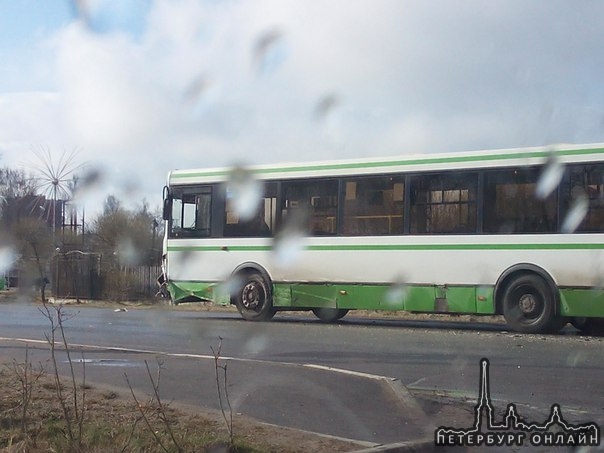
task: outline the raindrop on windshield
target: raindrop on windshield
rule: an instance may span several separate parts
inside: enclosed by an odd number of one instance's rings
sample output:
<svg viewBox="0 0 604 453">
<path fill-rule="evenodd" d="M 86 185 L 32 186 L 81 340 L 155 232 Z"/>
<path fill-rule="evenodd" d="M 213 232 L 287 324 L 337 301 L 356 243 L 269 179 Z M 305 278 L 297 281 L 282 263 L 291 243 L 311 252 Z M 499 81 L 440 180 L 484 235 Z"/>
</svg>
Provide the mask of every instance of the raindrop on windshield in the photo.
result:
<svg viewBox="0 0 604 453">
<path fill-rule="evenodd" d="M 175 259 L 178 263 L 182 265 L 187 264 L 187 262 L 193 258 L 194 254 L 194 252 L 189 249 L 187 249 L 182 251 L 177 254 Z"/>
<path fill-rule="evenodd" d="M 204 75 L 200 75 L 190 82 L 190 83 L 183 93 L 183 102 L 192 114 L 202 114 L 208 111 L 210 107 L 214 104 L 219 97 L 220 93 L 220 88 L 218 83 Z"/>
<path fill-rule="evenodd" d="M 288 214 L 285 220 L 285 224 L 282 230 L 275 236 L 273 246 L 273 257 L 278 264 L 284 266 L 290 266 L 300 259 L 303 252 L 306 246 L 308 219 L 308 212 L 303 208 L 298 208 Z"/>
<path fill-rule="evenodd" d="M 588 210 L 588 201 L 587 197 L 583 192 L 576 197 L 571 206 L 565 218 L 561 227 L 562 233 L 571 233 L 575 232 L 587 214 Z"/>
<path fill-rule="evenodd" d="M 290 266 L 300 259 L 306 245 L 306 237 L 302 230 L 293 230 L 284 230 L 276 236 L 274 241 L 273 256 L 277 264 L 284 266 Z"/>
<path fill-rule="evenodd" d="M 119 262 L 124 265 L 132 265 L 139 264 L 140 260 L 140 256 L 134 243 L 129 237 L 119 242 L 116 254 Z"/>
<path fill-rule="evenodd" d="M 148 2 L 115 1 L 107 0 L 79 0 L 71 2 L 73 3 L 76 15 L 81 19 L 91 32 L 101 34 L 106 34 L 119 32 L 124 33 L 130 33 L 134 35 L 138 35 L 142 33 L 146 25 L 146 14 L 149 7 Z"/>
<path fill-rule="evenodd" d="M 254 354 L 258 354 L 265 351 L 269 349 L 270 345 L 270 341 L 268 335 L 264 332 L 254 331 L 251 337 L 246 340 L 245 345 L 245 349 L 247 353 Z"/>
<path fill-rule="evenodd" d="M 88 198 L 93 196 L 101 190 L 101 186 L 104 181 L 104 174 L 99 168 L 90 168 L 82 177 L 74 178 L 73 201 L 76 204 L 83 204 Z"/>
<path fill-rule="evenodd" d="M 564 173 L 564 164 L 553 154 L 551 154 L 544 166 L 543 170 L 539 179 L 535 193 L 538 198 L 543 200 L 549 196 L 558 186 Z"/>
<path fill-rule="evenodd" d="M 515 226 L 514 222 L 510 222 L 508 221 L 509 222 L 504 222 L 499 226 L 498 231 L 501 234 L 510 234 L 514 232 L 515 230 Z"/>
<path fill-rule="evenodd" d="M 16 254 L 13 248 L 9 246 L 0 247 L 0 273 L 3 273 L 9 270 L 13 265 L 16 258 Z"/>
<path fill-rule="evenodd" d="M 314 109 L 313 114 L 315 121 L 317 121 L 321 128 L 321 132 L 326 139 L 333 144 L 341 144 L 344 136 L 342 128 L 342 116 L 341 99 L 336 93 L 329 93 L 320 98 L 317 102 Z"/>
<path fill-rule="evenodd" d="M 408 291 L 405 279 L 400 276 L 395 278 L 392 285 L 388 287 L 385 297 L 385 302 L 388 307 L 396 308 L 400 309 L 402 306 L 406 297 Z"/>
<path fill-rule="evenodd" d="M 244 221 L 251 220 L 257 212 L 258 206 L 261 200 L 262 194 L 262 183 L 256 179 L 250 170 L 242 167 L 235 167 L 230 173 L 227 185 L 227 198 L 233 210 L 234 215 L 238 216 L 239 219 Z"/>
<path fill-rule="evenodd" d="M 244 282 L 242 274 L 237 273 L 230 276 L 216 287 L 214 291 L 217 298 L 226 298 L 230 301 L 230 295 L 235 293 L 240 290 Z"/>
<path fill-rule="evenodd" d="M 273 72 L 281 65 L 284 60 L 286 55 L 286 51 L 284 43 L 283 34 L 279 29 L 272 29 L 260 34 L 253 45 L 252 54 L 253 64 L 259 74 L 264 74 Z"/>
<path fill-rule="evenodd" d="M 336 94 L 330 93 L 320 98 L 315 107 L 314 113 L 315 119 L 320 120 L 327 120 L 333 113 L 340 103 L 340 99 Z"/>
<path fill-rule="evenodd" d="M 584 352 L 580 351 L 574 354 L 566 356 L 566 364 L 572 367 L 576 367 L 586 363 L 589 358 L 587 354 Z"/>
</svg>

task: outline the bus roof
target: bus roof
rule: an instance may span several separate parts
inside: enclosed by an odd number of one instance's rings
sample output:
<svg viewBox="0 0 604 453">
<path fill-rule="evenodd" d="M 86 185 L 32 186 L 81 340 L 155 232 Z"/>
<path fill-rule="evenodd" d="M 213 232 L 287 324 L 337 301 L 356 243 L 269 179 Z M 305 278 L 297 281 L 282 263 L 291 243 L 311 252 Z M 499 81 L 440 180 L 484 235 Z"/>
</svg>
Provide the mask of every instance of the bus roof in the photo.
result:
<svg viewBox="0 0 604 453">
<path fill-rule="evenodd" d="M 533 165 L 543 164 L 547 159 L 556 158 L 562 163 L 598 161 L 604 161 L 604 142 L 594 144 L 568 145 L 557 145 L 538 147 L 491 150 L 451 153 L 405 155 L 377 158 L 369 158 L 349 160 L 337 160 L 257 165 L 244 168 L 260 179 L 287 179 L 382 174 L 405 172 L 456 170 Z M 170 171 L 168 175 L 168 185 L 183 185 L 226 181 L 234 171 L 234 167 L 220 167 Z"/>
</svg>

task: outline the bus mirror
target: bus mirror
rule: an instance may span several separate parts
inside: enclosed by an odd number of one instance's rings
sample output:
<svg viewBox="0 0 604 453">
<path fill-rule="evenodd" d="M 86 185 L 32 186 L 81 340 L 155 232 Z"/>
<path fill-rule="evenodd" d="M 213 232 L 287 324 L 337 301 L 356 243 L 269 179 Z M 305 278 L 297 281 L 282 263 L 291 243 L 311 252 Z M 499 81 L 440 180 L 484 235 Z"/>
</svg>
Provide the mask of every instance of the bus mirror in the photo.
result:
<svg viewBox="0 0 604 453">
<path fill-rule="evenodd" d="M 172 207 L 172 197 L 168 197 L 164 199 L 163 204 L 163 220 L 169 220 L 171 215 Z"/>
</svg>

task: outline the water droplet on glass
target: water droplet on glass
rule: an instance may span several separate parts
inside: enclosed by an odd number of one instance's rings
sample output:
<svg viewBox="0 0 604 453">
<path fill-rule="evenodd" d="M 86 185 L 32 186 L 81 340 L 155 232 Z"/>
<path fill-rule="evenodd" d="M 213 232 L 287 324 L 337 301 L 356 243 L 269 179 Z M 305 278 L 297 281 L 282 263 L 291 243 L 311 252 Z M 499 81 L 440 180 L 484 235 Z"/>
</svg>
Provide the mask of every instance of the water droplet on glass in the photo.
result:
<svg viewBox="0 0 604 453">
<path fill-rule="evenodd" d="M 74 179 L 73 196 L 73 203 L 79 205 L 84 203 L 86 199 L 93 196 L 101 189 L 101 185 L 104 181 L 104 174 L 99 168 L 89 168 L 81 177 Z"/>
<path fill-rule="evenodd" d="M 8 246 L 0 247 L 0 273 L 3 273 L 11 269 L 16 259 L 16 255 L 15 251 L 12 247 Z"/>
<path fill-rule="evenodd" d="M 477 299 L 480 300 L 485 301 L 489 300 L 492 296 L 493 290 L 491 287 L 483 285 L 479 286 L 478 287 L 476 293 Z"/>
<path fill-rule="evenodd" d="M 118 183 L 119 188 L 125 199 L 126 198 L 132 198 L 137 197 L 140 191 L 140 182 L 137 180 L 123 180 Z"/>
<path fill-rule="evenodd" d="M 189 249 L 184 249 L 186 250 L 181 251 L 177 254 L 176 255 L 176 260 L 180 265 L 184 265 L 185 264 L 192 259 L 194 253 L 193 251 Z"/>
<path fill-rule="evenodd" d="M 251 220 L 257 212 L 259 204 L 261 200 L 263 190 L 262 183 L 255 178 L 251 171 L 242 167 L 235 167 L 230 173 L 227 185 L 227 201 L 229 202 L 234 214 L 244 221 Z"/>
<path fill-rule="evenodd" d="M 583 352 L 576 352 L 576 353 L 568 355 L 567 358 L 567 365 L 572 367 L 576 367 L 587 362 L 589 360 L 588 359 L 587 355 Z"/>
<path fill-rule="evenodd" d="M 253 354 L 257 354 L 262 352 L 268 349 L 270 343 L 267 335 L 263 333 L 264 334 L 255 334 L 250 338 L 245 341 L 245 348 L 247 352 Z"/>
<path fill-rule="evenodd" d="M 133 242 L 130 238 L 126 238 L 118 243 L 118 247 L 115 253 L 117 255 L 119 263 L 123 265 L 134 265 L 140 263 L 140 257 L 138 252 Z"/>
<path fill-rule="evenodd" d="M 100 169 L 96 168 L 90 168 L 80 179 L 76 188 L 76 191 L 83 190 L 93 189 L 101 183 L 103 179 L 103 173 Z"/>
<path fill-rule="evenodd" d="M 536 193 L 537 198 L 542 199 L 542 200 L 548 197 L 558 186 L 564 173 L 564 165 L 553 153 L 548 159 L 544 166 L 542 173 L 537 184 Z"/>
<path fill-rule="evenodd" d="M 399 276 L 393 282 L 386 292 L 385 298 L 385 302 L 388 307 L 395 308 L 402 308 L 405 299 L 408 291 L 407 284 L 405 283 L 405 279 Z"/>
<path fill-rule="evenodd" d="M 315 119 L 320 120 L 326 120 L 334 111 L 340 103 L 339 97 L 335 94 L 328 94 L 320 98 L 315 107 L 314 113 Z"/>
<path fill-rule="evenodd" d="M 290 266 L 299 261 L 306 246 L 306 236 L 302 228 L 291 227 L 285 228 L 274 237 L 273 258 L 278 265 L 285 266 Z"/>
<path fill-rule="evenodd" d="M 234 274 L 219 284 L 215 291 L 215 292 L 219 297 L 228 298 L 230 299 L 230 295 L 235 293 L 240 290 L 244 282 L 242 274 Z"/>
<path fill-rule="evenodd" d="M 149 2 L 125 1 L 99 0 L 74 0 L 73 3 L 77 15 L 86 25 L 91 32 L 101 34 L 116 32 L 128 33 L 136 36 L 142 33 L 146 25 L 146 14 L 150 6 Z"/>
<path fill-rule="evenodd" d="M 583 193 L 576 197 L 571 206 L 565 218 L 561 227 L 561 233 L 571 233 L 575 232 L 587 214 L 588 210 L 588 200 L 586 195 Z"/>
<path fill-rule="evenodd" d="M 515 230 L 515 226 L 514 222 L 505 222 L 498 227 L 498 232 L 501 234 L 510 234 L 514 232 Z"/>
<path fill-rule="evenodd" d="M 216 82 L 204 75 L 201 75 L 192 81 L 183 93 L 183 101 L 187 107 L 191 108 L 191 113 L 198 114 L 204 113 L 217 99 L 220 91 L 219 86 Z"/>
<path fill-rule="evenodd" d="M 283 33 L 277 29 L 271 29 L 259 35 L 254 44 L 252 51 L 253 64 L 259 74 L 272 72 L 281 65 L 285 58 L 286 52 L 283 37 Z"/>
<path fill-rule="evenodd" d="M 320 124 L 322 135 L 329 141 L 334 144 L 341 144 L 344 136 L 342 125 L 341 104 L 340 96 L 333 94 L 328 94 L 319 99 L 314 110 L 314 118 Z"/>
</svg>

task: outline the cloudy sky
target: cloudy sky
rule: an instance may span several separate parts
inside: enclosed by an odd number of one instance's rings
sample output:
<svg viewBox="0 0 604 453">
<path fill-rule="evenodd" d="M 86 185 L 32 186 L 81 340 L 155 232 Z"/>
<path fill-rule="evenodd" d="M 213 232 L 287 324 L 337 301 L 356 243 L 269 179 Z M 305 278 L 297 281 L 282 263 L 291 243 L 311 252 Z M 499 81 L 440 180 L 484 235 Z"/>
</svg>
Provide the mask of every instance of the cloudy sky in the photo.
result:
<svg viewBox="0 0 604 453">
<path fill-rule="evenodd" d="M 56 162 L 62 153 L 78 150 L 77 158 L 106 175 L 98 190 L 158 205 L 168 169 L 242 164 L 382 156 L 604 141 L 604 2 L 598 0 L 466 1 L 384 0 L 35 0 L 0 0 L 0 166 L 38 166 L 34 150 L 49 149 Z"/>
</svg>

